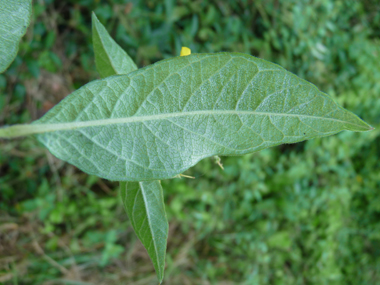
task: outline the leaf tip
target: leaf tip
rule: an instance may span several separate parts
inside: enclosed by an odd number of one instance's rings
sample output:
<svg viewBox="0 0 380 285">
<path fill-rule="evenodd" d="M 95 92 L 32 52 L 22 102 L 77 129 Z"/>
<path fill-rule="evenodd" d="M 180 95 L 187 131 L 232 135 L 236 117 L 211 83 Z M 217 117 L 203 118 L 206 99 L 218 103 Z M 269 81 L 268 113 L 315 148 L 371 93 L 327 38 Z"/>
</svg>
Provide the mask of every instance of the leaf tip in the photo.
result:
<svg viewBox="0 0 380 285">
<path fill-rule="evenodd" d="M 98 20 L 97 19 L 95 12 L 93 10 L 92 15 L 92 20 L 96 20 L 94 19 Z"/>
<path fill-rule="evenodd" d="M 361 131 L 371 131 L 375 129 L 375 128 L 368 124 L 362 120 L 362 124 L 363 130 Z"/>
<path fill-rule="evenodd" d="M 346 110 L 347 113 L 345 114 L 348 114 L 347 121 L 349 127 L 346 129 L 350 131 L 363 132 L 370 131 L 374 129 L 374 127 L 373 127 L 367 123 L 358 116 L 351 112 Z"/>
<path fill-rule="evenodd" d="M 96 28 L 96 27 L 100 22 L 96 15 L 94 11 L 92 13 L 92 23 L 93 29 Z"/>
</svg>

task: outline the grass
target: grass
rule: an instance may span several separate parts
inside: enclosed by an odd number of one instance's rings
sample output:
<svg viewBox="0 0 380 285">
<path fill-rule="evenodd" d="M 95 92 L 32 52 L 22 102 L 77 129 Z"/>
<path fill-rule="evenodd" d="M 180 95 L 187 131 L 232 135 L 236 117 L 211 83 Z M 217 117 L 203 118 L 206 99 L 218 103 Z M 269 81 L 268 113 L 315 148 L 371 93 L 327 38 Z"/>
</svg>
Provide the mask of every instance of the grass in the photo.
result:
<svg viewBox="0 0 380 285">
<path fill-rule="evenodd" d="M 368 1 L 318 1 L 311 3 L 292 1 L 257 1 L 250 3 L 243 1 L 166 1 L 162 4 L 147 0 L 144 4 L 111 0 L 107 1 L 35 1 L 34 6 L 34 20 L 20 48 L 20 52 L 11 68 L 0 77 L 0 125 L 22 123 L 37 119 L 69 93 L 97 77 L 91 45 L 91 11 L 95 11 L 110 32 L 141 67 L 163 58 L 179 55 L 181 46 L 189 46 L 193 52 L 233 51 L 249 53 L 277 63 L 314 83 L 374 127 L 375 131 L 364 133 L 343 132 L 335 136 L 292 145 L 285 145 L 242 157 L 222 157 L 223 170 L 211 159 L 206 159 L 185 173 L 196 179 L 176 179 L 163 181 L 166 205 L 170 226 L 165 284 L 376 284 L 380 282 L 380 222 L 380 202 L 378 192 L 380 188 L 380 104 L 378 98 L 380 87 L 378 27 L 380 23 L 379 5 Z M 55 158 L 31 137 L 9 141 L 0 140 L 0 284 L 157 284 L 154 270 L 145 251 L 133 232 L 117 195 L 117 184 L 90 176 Z"/>
</svg>

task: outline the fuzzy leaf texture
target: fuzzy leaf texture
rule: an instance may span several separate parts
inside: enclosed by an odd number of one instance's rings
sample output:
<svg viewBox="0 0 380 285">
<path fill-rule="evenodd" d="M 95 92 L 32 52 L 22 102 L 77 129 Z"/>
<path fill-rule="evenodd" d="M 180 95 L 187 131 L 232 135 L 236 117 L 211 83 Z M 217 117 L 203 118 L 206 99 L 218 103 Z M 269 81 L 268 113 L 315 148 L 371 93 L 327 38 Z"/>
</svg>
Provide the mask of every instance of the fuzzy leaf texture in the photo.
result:
<svg viewBox="0 0 380 285">
<path fill-rule="evenodd" d="M 120 193 L 123 204 L 131 222 L 134 230 L 136 234 L 147 250 L 156 271 L 159 281 L 162 282 L 164 275 L 165 260 L 168 231 L 169 227 L 166 215 L 162 188 L 159 181 L 148 181 L 139 183 L 133 182 L 120 182 Z"/>
<path fill-rule="evenodd" d="M 161 283 L 164 276 L 166 249 L 169 227 L 166 215 L 163 194 L 163 190 L 159 180 L 148 182 L 142 182 L 138 183 L 130 182 L 120 182 L 120 195 L 125 209 L 130 219 L 133 228 L 136 234 L 146 249 L 152 261 L 158 278 Z M 93 39 L 95 58 L 97 58 L 97 66 L 98 72 L 102 75 L 106 74 L 110 76 L 113 71 L 116 74 L 126 74 L 137 69 L 135 64 L 123 50 L 125 54 L 122 58 L 119 53 L 113 51 L 118 50 L 122 50 L 112 39 L 106 31 L 102 24 L 98 20 L 93 12 L 92 22 L 93 24 Z M 110 45 L 101 45 L 100 43 L 106 41 L 113 43 Z M 99 35 L 98 31 L 102 31 L 102 41 L 99 41 Z M 116 62 L 118 68 L 114 69 L 111 62 Z M 102 72 L 102 68 L 109 70 L 106 73 Z M 130 60 L 121 60 L 127 56 Z M 104 57 L 109 60 L 98 60 Z"/>
<path fill-rule="evenodd" d="M 19 43 L 21 39 L 25 34 L 28 27 L 30 23 L 31 14 L 32 10 L 32 4 L 31 0 L 0 0 L 0 73 L 4 72 L 9 66 L 12 62 L 18 53 Z"/>
<path fill-rule="evenodd" d="M 0 136 L 10 137 L 36 133 L 37 137 L 55 156 L 76 166 L 88 173 L 111 180 L 124 181 L 142 181 L 171 178 L 183 172 L 205 157 L 214 156 L 242 155 L 285 143 L 293 143 L 313 138 L 331 135 L 344 130 L 357 131 L 366 131 L 372 128 L 352 113 L 344 109 L 310 83 L 298 77 L 275 64 L 245 54 L 233 53 L 217 53 L 213 54 L 195 54 L 167 59 L 125 75 L 113 76 L 87 84 L 67 97 L 32 125 L 20 125 L 0 130 Z"/>
<path fill-rule="evenodd" d="M 95 55 L 95 60 L 96 66 L 98 71 L 102 77 L 106 77 L 117 74 L 126 74 L 132 71 L 137 70 L 137 66 L 134 62 L 129 56 L 110 36 L 104 27 L 99 21 L 94 12 L 92 15 L 92 34 L 93 44 Z"/>
</svg>

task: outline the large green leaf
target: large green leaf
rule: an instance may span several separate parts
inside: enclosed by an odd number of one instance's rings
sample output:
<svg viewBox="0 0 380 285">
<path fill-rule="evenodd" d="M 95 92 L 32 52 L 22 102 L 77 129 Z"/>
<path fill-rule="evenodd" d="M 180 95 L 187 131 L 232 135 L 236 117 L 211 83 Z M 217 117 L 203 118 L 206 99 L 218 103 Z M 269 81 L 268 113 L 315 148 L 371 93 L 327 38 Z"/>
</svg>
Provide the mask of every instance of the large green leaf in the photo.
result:
<svg viewBox="0 0 380 285">
<path fill-rule="evenodd" d="M 203 158 L 215 155 L 242 155 L 285 143 L 293 143 L 313 138 L 334 134 L 343 130 L 366 131 L 372 129 L 354 114 L 340 107 L 327 95 L 319 91 L 315 86 L 274 64 L 245 54 L 233 53 L 217 53 L 213 54 L 195 54 L 167 59 L 125 75 L 114 76 L 92 82 L 72 93 L 34 124 L 0 129 L 0 137 L 11 137 L 35 133 L 40 141 L 56 156 L 75 165 L 84 171 L 110 180 L 127 181 L 140 181 L 171 178 L 191 167 Z"/>
<path fill-rule="evenodd" d="M 96 66 L 98 71 L 102 77 L 106 77 L 117 74 L 125 74 L 138 69 L 134 62 L 129 56 L 110 36 L 104 27 L 99 21 L 94 12 L 92 15 L 92 35 Z"/>
<path fill-rule="evenodd" d="M 31 0 L 0 0 L 0 73 L 4 72 L 12 62 L 16 56 L 18 51 L 20 39 L 26 32 L 28 25 L 29 27 L 32 8 L 32 4 Z"/>
<path fill-rule="evenodd" d="M 154 265 L 159 281 L 162 282 L 164 274 L 166 247 L 169 227 L 166 215 L 162 189 L 160 181 L 141 182 L 137 183 L 133 182 L 120 182 L 120 194 L 124 205 L 136 234 L 146 249 Z"/>
</svg>

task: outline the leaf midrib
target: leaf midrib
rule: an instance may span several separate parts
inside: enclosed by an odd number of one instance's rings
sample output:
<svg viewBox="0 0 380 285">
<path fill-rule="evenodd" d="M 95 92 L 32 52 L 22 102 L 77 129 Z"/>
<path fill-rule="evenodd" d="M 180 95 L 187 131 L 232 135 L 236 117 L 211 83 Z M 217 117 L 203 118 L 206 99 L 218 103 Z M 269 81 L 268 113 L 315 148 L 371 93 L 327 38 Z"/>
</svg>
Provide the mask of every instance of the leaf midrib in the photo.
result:
<svg viewBox="0 0 380 285">
<path fill-rule="evenodd" d="M 26 135 L 68 130 L 73 130 L 81 128 L 112 125 L 116 124 L 133 123 L 137 123 L 146 121 L 165 120 L 170 118 L 179 117 L 199 115 L 252 115 L 292 117 L 316 119 L 348 124 L 364 129 L 364 126 L 334 118 L 328 118 L 320 116 L 297 114 L 263 112 L 252 111 L 231 110 L 203 110 L 199 111 L 181 112 L 167 113 L 144 116 L 136 116 L 120 118 L 111 118 L 96 120 L 78 122 L 56 123 L 49 124 L 49 123 L 26 125 L 17 125 L 1 130 L 0 128 L 0 137 L 2 137 L 2 133 L 11 132 L 11 128 L 18 132 L 17 136 L 22 136 Z"/>
</svg>

